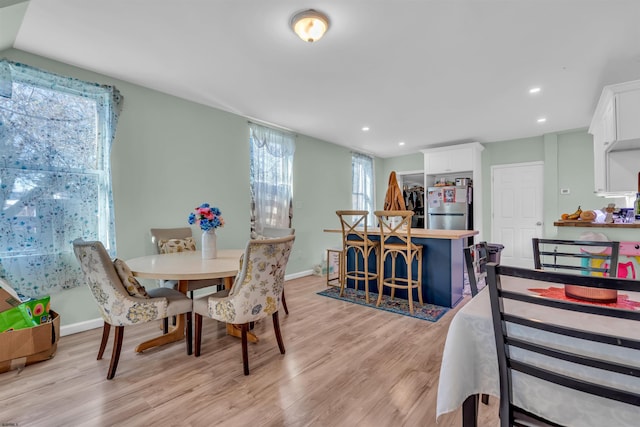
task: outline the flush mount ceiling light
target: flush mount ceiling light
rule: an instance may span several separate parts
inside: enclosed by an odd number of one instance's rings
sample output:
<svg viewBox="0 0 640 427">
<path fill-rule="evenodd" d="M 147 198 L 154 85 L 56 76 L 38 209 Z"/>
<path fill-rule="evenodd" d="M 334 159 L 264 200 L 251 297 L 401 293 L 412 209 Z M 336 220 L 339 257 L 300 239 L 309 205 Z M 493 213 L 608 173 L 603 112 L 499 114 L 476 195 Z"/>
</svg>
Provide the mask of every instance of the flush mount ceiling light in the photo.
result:
<svg viewBox="0 0 640 427">
<path fill-rule="evenodd" d="M 329 28 L 329 20 L 326 15 L 313 9 L 306 10 L 296 13 L 291 19 L 290 25 L 295 33 L 304 41 L 312 43 L 320 39 Z"/>
</svg>

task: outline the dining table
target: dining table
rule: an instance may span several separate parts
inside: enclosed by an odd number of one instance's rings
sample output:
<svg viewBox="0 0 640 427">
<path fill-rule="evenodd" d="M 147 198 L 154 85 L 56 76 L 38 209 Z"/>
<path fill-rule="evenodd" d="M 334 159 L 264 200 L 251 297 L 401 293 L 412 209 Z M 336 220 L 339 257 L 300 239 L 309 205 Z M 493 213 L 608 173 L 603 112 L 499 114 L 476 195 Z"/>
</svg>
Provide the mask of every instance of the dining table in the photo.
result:
<svg viewBox="0 0 640 427">
<path fill-rule="evenodd" d="M 217 257 L 213 259 L 203 259 L 201 251 L 186 251 L 173 253 L 149 255 L 130 259 L 126 261 L 134 276 L 141 279 L 174 280 L 178 281 L 178 290 L 186 295 L 188 282 L 192 280 L 211 279 L 224 279 L 225 289 L 230 289 L 238 272 L 240 259 L 244 251 L 240 249 L 225 249 L 217 251 Z M 150 348 L 184 339 L 185 321 L 185 316 L 177 316 L 175 327 L 165 334 L 139 344 L 134 351 L 141 352 Z M 227 334 L 239 337 L 241 332 L 233 325 L 227 324 Z M 255 342 L 258 338 L 251 332 L 248 339 Z"/>
<path fill-rule="evenodd" d="M 479 394 L 483 394 L 500 397 L 498 362 L 488 287 L 485 287 L 459 310 L 451 321 L 444 347 L 438 387 L 436 419 L 441 415 L 462 408 L 462 423 L 464 427 L 477 427 Z M 640 407 L 613 401 L 559 386 L 516 372 L 513 376 L 513 399 L 515 404 L 535 414 L 562 425 L 586 427 L 617 426 L 640 426 Z M 617 318 L 610 318 L 526 304 L 516 301 L 509 301 L 511 311 L 530 318 L 539 318 L 553 314 L 555 321 L 568 325 L 603 333 L 640 340 L 640 332 L 633 321 Z M 637 351 L 604 344 L 573 339 L 517 325 L 511 325 L 513 333 L 524 339 L 594 354 L 606 359 L 638 366 Z M 590 368 L 581 368 L 580 375 L 590 381 L 618 386 L 640 393 L 640 378 L 622 378 Z M 545 290 L 552 289 L 551 283 L 507 276 L 501 276 L 502 288 L 544 297 Z M 529 354 L 530 359 L 567 374 L 576 372 L 576 365 L 539 355 Z M 624 291 L 627 305 L 623 309 L 639 310 L 640 306 L 640 293 Z"/>
</svg>

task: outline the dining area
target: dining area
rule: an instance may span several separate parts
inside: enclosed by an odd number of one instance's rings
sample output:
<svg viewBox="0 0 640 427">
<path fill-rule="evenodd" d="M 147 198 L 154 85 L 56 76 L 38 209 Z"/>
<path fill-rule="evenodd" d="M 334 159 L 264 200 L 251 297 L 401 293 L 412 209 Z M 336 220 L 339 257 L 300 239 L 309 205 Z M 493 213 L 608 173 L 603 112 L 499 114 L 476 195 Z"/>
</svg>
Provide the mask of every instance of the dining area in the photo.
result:
<svg viewBox="0 0 640 427">
<path fill-rule="evenodd" d="M 640 417 L 640 334 L 637 322 L 640 318 L 640 292 L 636 281 L 618 277 L 618 258 L 621 242 L 584 241 L 548 239 L 532 239 L 534 263 L 529 269 L 484 262 L 482 269 L 486 286 L 470 299 L 456 314 L 451 322 L 443 351 L 437 395 L 437 419 L 462 407 L 462 426 L 480 426 L 478 418 L 487 403 L 498 399 L 500 426 L 525 425 L 600 426 L 636 426 Z"/>
<path fill-rule="evenodd" d="M 115 328 L 111 358 L 107 375 L 108 381 L 115 377 L 122 347 L 125 326 L 132 326 L 162 319 L 162 334 L 137 345 L 134 352 L 139 353 L 180 341 L 185 341 L 187 355 L 201 356 L 203 317 L 226 323 L 227 334 L 239 338 L 241 342 L 243 373 L 249 376 L 248 342 L 258 343 L 259 337 L 250 330 L 256 321 L 271 316 L 280 354 L 286 354 L 279 323 L 279 310 L 288 311 L 284 297 L 284 280 L 287 263 L 295 240 L 295 230 L 291 228 L 268 229 L 258 238 L 248 240 L 244 249 L 218 249 L 213 231 L 225 224 L 220 211 L 202 203 L 189 218 L 189 222 L 202 228 L 202 242 L 197 251 L 190 227 L 172 228 L 152 228 L 149 233 L 158 253 L 125 260 L 111 257 L 102 242 L 79 239 L 73 240 L 73 251 L 104 321 L 102 335 L 97 360 L 102 359 L 112 327 Z M 138 280 L 156 280 L 156 286 L 147 290 Z M 169 319 L 173 319 L 173 326 L 169 328 Z"/>
</svg>

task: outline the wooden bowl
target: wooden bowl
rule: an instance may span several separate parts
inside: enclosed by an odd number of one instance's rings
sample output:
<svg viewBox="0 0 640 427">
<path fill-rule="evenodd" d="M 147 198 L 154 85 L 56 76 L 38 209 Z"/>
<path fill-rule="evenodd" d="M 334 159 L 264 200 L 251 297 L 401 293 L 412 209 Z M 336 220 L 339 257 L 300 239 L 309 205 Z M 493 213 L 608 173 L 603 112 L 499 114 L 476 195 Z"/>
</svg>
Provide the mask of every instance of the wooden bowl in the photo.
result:
<svg viewBox="0 0 640 427">
<path fill-rule="evenodd" d="M 572 298 L 591 302 L 608 303 L 613 303 L 617 302 L 617 290 L 603 289 L 593 288 L 574 285 L 565 285 L 564 287 L 566 296 Z"/>
</svg>

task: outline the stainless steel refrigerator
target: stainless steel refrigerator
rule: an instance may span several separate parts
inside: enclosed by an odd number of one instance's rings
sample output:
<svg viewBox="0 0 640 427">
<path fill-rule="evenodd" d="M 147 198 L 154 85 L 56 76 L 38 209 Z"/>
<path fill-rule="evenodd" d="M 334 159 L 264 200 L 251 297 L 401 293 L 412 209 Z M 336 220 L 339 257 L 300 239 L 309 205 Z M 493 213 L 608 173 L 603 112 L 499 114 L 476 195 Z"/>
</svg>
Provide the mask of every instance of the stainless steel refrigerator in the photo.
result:
<svg viewBox="0 0 640 427">
<path fill-rule="evenodd" d="M 473 229 L 473 190 L 471 186 L 445 186 L 441 187 L 429 187 L 427 191 L 427 213 L 428 229 L 435 229 L 469 230 Z"/>
</svg>

